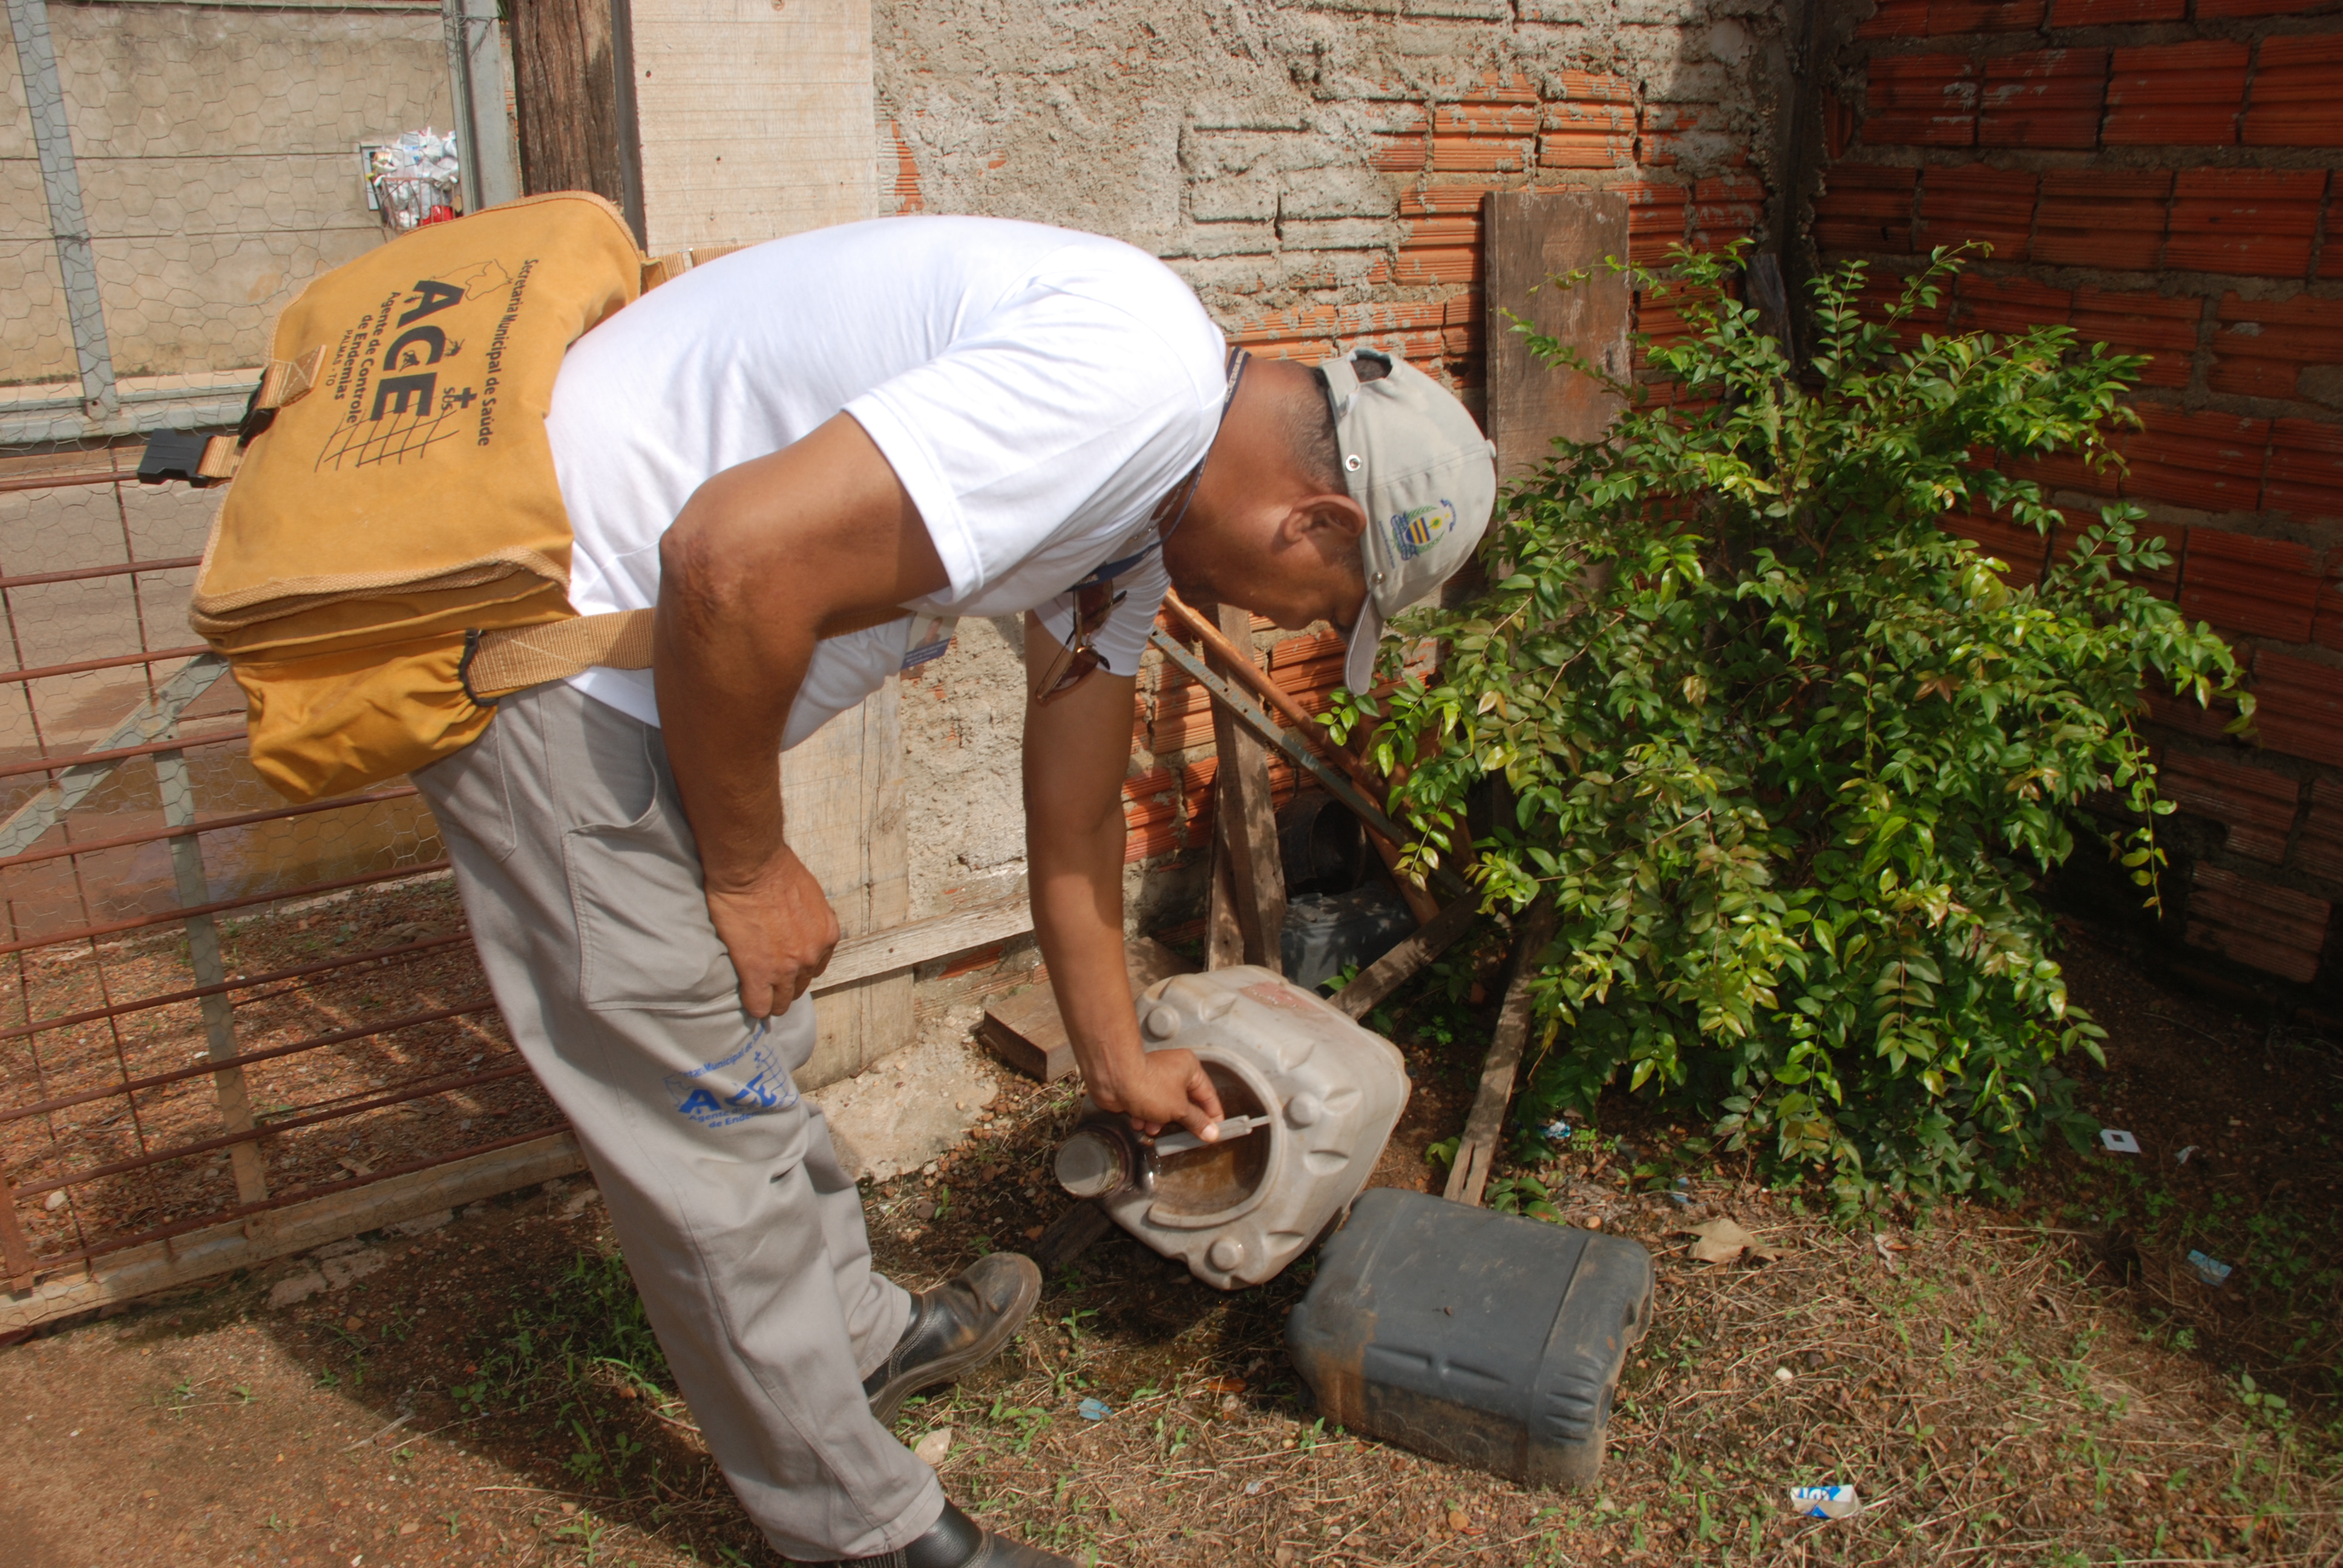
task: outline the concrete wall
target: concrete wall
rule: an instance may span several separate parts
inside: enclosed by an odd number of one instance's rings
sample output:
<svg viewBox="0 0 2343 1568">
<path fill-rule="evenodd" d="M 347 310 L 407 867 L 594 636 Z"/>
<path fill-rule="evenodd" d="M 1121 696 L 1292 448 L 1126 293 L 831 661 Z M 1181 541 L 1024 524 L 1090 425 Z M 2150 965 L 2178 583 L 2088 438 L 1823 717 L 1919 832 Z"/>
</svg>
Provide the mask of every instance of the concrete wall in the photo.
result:
<svg viewBox="0 0 2343 1568">
<path fill-rule="evenodd" d="M 2130 467 L 2118 477 L 2046 463 L 2036 475 L 2081 519 L 2116 498 L 2142 506 L 2176 557 L 2157 590 L 2228 637 L 2253 674 L 2258 736 L 2240 742 L 2191 704 L 2159 699 L 2153 709 L 2165 790 L 2181 808 L 2167 840 L 2176 853 L 2164 937 L 2258 974 L 2333 991 L 2342 980 L 2335 915 L 2343 899 L 2343 196 L 2334 172 L 2343 140 L 2343 8 L 2331 0 L 1885 0 L 1836 7 L 1837 55 L 1817 127 L 1823 178 L 1812 233 L 1825 259 L 1863 256 L 1889 277 L 1932 246 L 1982 237 L 1996 250 L 1966 278 L 1940 317 L 1955 327 L 2005 331 L 2051 322 L 2151 358 L 2132 399 L 2146 426 L 2119 442 Z M 2038 578 L 2051 544 L 1991 518 L 1953 523 L 2010 564 L 2015 583 Z"/>
<path fill-rule="evenodd" d="M 1487 190 L 1596 185 L 1630 194 L 1634 254 L 1656 261 L 1673 240 L 1720 243 L 1758 224 L 1784 75 L 1778 6 L 1758 0 L 1332 0 L 1296 4 L 1227 0 L 1185 7 L 987 0 L 878 0 L 873 8 L 882 205 L 890 210 L 992 214 L 1112 233 L 1161 256 L 1191 282 L 1232 337 L 1262 354 L 1319 359 L 1356 343 L 1393 348 L 1452 383 L 1478 412 L 1483 369 L 1480 205 Z M 909 799 L 937 826 L 932 846 L 912 839 L 914 915 L 973 881 L 1022 872 L 1022 835 L 1014 780 L 1020 688 L 1001 632 L 963 623 L 959 648 L 924 672 L 904 705 Z M 1127 800 L 1135 923 L 1186 917 L 1199 900 L 1215 764 L 1202 694 L 1151 662 L 1142 678 Z M 1329 637 L 1283 637 L 1262 627 L 1256 639 L 1275 677 L 1314 709 L 1339 678 L 1339 649 Z"/>
</svg>

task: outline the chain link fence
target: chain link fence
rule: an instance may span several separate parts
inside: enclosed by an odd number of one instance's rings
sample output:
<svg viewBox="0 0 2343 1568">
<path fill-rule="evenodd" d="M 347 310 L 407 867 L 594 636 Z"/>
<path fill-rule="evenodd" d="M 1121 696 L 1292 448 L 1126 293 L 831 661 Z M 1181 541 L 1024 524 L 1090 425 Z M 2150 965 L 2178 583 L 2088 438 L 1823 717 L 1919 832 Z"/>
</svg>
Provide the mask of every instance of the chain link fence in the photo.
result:
<svg viewBox="0 0 2343 1568">
<path fill-rule="evenodd" d="M 218 494 L 136 479 L 145 432 L 234 425 L 256 380 L 275 315 L 310 278 L 385 237 L 364 177 L 369 148 L 427 126 L 459 138 L 466 208 L 514 195 L 504 44 L 490 0 L 375 0 L 366 3 L 8 0 L 0 146 L 0 1306 L 141 1258 L 151 1263 L 230 1235 L 263 1242 L 284 1210 L 544 1137 L 559 1123 L 502 1033 L 469 945 L 435 825 L 408 785 L 295 809 L 263 785 L 245 758 L 242 694 L 186 628 L 186 606 Z"/>
</svg>

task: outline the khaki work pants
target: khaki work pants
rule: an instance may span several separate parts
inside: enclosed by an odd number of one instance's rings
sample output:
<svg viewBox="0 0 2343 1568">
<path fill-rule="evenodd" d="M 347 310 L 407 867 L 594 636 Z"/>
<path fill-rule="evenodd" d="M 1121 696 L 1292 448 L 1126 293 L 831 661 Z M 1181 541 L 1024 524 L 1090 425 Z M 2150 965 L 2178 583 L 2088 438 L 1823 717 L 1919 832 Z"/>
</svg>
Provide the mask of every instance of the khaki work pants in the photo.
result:
<svg viewBox="0 0 2343 1568">
<path fill-rule="evenodd" d="M 801 1099 L 789 1076 L 811 1053 L 815 1028 L 810 995 L 765 1026 L 741 1011 L 734 969 L 707 915 L 696 843 L 682 813 L 659 731 L 558 683 L 509 696 L 480 740 L 414 776 L 445 833 L 476 943 L 511 1036 L 578 1135 L 680 1392 L 743 1506 L 779 1552 L 803 1562 L 885 1554 L 925 1532 L 942 1512 L 936 1476 L 870 1416 L 860 1381 L 885 1360 L 908 1322 L 907 1293 L 873 1271 L 859 1191 L 844 1175 L 819 1108 Z"/>
</svg>

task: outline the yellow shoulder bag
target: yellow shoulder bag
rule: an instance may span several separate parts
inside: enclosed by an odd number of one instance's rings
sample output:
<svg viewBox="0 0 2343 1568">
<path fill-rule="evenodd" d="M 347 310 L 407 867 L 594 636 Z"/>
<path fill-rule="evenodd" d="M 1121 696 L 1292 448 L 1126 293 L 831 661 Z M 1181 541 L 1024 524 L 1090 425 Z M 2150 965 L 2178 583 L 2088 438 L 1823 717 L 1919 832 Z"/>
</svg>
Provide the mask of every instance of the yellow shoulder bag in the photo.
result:
<svg viewBox="0 0 2343 1568">
<path fill-rule="evenodd" d="M 314 280 L 277 321 L 266 374 L 238 434 L 209 442 L 198 473 L 234 480 L 215 519 L 189 610 L 193 628 L 226 658 L 247 699 L 252 763 L 287 799 L 302 802 L 367 787 L 454 753 L 487 729 L 497 695 L 599 665 L 643 668 L 650 663 L 649 612 L 578 618 L 567 598 L 572 538 L 544 424 L 561 359 L 576 338 L 693 259 L 646 260 L 617 210 L 597 196 L 569 193 L 532 197 L 407 234 Z"/>
</svg>

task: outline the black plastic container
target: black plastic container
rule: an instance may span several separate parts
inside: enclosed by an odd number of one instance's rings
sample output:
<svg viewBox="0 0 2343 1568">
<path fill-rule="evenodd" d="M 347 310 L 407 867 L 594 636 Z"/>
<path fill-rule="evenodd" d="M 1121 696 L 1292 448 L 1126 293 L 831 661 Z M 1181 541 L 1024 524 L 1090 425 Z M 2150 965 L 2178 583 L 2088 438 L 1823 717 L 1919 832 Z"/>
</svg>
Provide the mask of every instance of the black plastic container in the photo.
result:
<svg viewBox="0 0 2343 1568">
<path fill-rule="evenodd" d="M 1417 924 L 1396 890 L 1387 881 L 1379 880 L 1339 895 L 1302 894 L 1291 897 L 1281 937 L 1281 952 L 1285 978 L 1304 988 L 1314 988 L 1353 964 L 1363 969 L 1414 931 Z"/>
<path fill-rule="evenodd" d="M 1625 1356 L 1649 1323 L 1654 1274 L 1648 1252 L 1633 1241 L 1475 1209 L 1417 1192 L 1376 1188 L 1359 1196 L 1346 1222 L 1325 1241 L 1312 1287 L 1289 1316 L 1286 1341 L 1328 1421 L 1442 1460 L 1473 1466 L 1533 1484 L 1585 1484 L 1599 1474 L 1608 1416 Z"/>
</svg>

